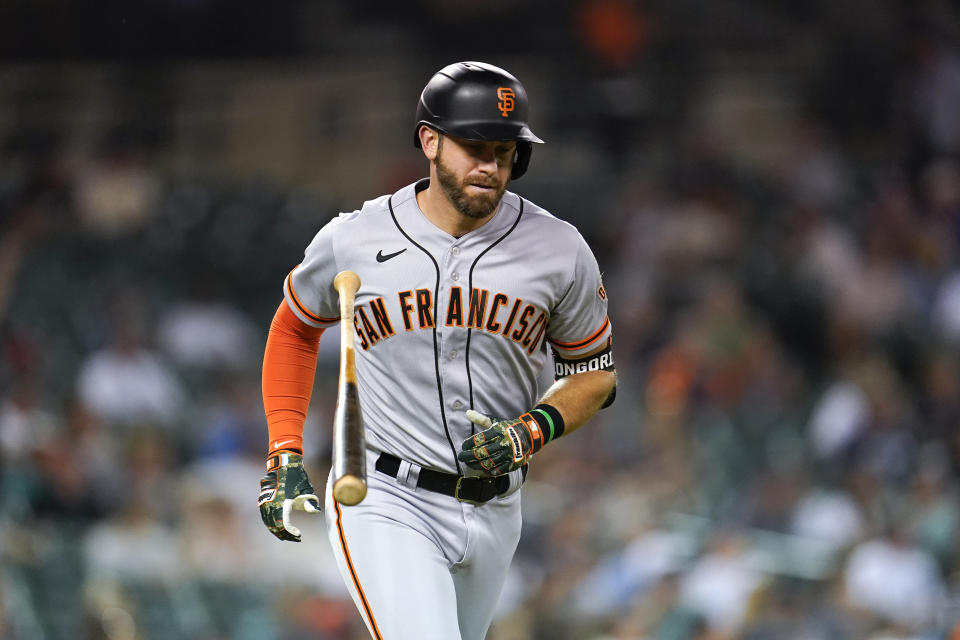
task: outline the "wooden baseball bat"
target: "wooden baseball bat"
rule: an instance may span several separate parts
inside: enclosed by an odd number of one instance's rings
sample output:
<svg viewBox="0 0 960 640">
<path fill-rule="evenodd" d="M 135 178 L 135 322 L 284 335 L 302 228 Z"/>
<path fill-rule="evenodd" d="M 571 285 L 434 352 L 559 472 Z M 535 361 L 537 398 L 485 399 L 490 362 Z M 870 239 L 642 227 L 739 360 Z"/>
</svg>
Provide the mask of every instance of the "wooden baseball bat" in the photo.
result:
<svg viewBox="0 0 960 640">
<path fill-rule="evenodd" d="M 338 395 L 333 428 L 333 458 L 334 474 L 333 495 L 337 502 L 346 506 L 356 505 L 364 499 L 367 490 L 366 481 L 365 437 L 359 401 L 355 364 L 354 300 L 361 283 L 357 274 L 351 271 L 341 271 L 335 278 L 333 284 L 339 294 L 341 338 Z"/>
</svg>

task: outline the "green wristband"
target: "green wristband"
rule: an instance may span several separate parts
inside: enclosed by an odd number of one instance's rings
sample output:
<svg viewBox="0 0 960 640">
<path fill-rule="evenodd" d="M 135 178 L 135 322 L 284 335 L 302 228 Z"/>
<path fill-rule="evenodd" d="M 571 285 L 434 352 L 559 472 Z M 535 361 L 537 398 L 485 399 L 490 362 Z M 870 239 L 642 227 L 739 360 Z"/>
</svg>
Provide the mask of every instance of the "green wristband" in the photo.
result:
<svg viewBox="0 0 960 640">
<path fill-rule="evenodd" d="M 563 434 L 565 427 L 563 417 L 557 409 L 549 404 L 541 403 L 536 406 L 530 413 L 541 427 L 544 433 L 548 435 L 543 444 L 545 444 L 559 437 Z"/>
</svg>

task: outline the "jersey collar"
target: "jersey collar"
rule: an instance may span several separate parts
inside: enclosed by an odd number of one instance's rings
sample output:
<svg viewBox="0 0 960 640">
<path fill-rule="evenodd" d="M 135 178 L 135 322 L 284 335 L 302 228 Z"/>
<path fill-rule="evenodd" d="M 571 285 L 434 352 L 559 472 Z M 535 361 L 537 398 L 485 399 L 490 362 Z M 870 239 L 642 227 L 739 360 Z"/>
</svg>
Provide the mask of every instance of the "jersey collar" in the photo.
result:
<svg viewBox="0 0 960 640">
<path fill-rule="evenodd" d="M 509 190 L 505 191 L 497 210 L 491 219 L 485 224 L 459 238 L 455 238 L 437 227 L 424 215 L 416 200 L 416 194 L 428 187 L 430 183 L 430 178 L 423 178 L 397 191 L 392 197 L 392 203 L 399 222 L 413 232 L 428 237 L 438 239 L 442 237 L 449 243 L 463 242 L 475 239 L 482 240 L 489 237 L 498 237 L 515 223 L 520 207 L 520 197 Z"/>
</svg>

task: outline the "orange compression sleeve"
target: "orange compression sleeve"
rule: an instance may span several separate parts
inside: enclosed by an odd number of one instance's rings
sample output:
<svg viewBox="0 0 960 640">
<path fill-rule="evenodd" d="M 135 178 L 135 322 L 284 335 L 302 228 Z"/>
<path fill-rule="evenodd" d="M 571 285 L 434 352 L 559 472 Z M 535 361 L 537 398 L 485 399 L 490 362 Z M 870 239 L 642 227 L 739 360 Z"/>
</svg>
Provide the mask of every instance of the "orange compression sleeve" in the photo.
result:
<svg viewBox="0 0 960 640">
<path fill-rule="evenodd" d="M 262 370 L 262 393 L 269 434 L 268 455 L 278 450 L 296 449 L 302 451 L 303 426 L 311 397 L 317 361 L 318 344 L 324 329 L 307 325 L 295 315 L 286 302 L 282 301 L 272 321 L 266 344 Z"/>
</svg>

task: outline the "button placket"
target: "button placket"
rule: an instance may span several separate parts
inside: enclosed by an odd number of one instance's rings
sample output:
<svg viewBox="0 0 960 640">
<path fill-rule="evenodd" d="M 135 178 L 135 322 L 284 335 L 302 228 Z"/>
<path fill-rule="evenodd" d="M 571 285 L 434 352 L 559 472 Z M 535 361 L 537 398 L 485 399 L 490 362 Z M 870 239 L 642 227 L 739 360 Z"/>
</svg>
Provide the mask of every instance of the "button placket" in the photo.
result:
<svg viewBox="0 0 960 640">
<path fill-rule="evenodd" d="M 447 343 L 441 352 L 444 354 L 447 365 L 445 369 L 449 368 L 450 376 L 445 376 L 444 387 L 449 399 L 449 408 L 454 411 L 462 411 L 468 407 L 462 396 L 464 389 L 461 385 L 461 371 L 458 362 L 462 357 L 462 345 L 457 344 L 460 339 L 460 332 L 455 331 L 447 335 Z M 463 267 L 462 258 L 463 250 L 458 245 L 450 246 L 444 257 L 442 268 L 446 276 L 446 301 L 448 305 L 451 287 L 460 286 Z"/>
</svg>

